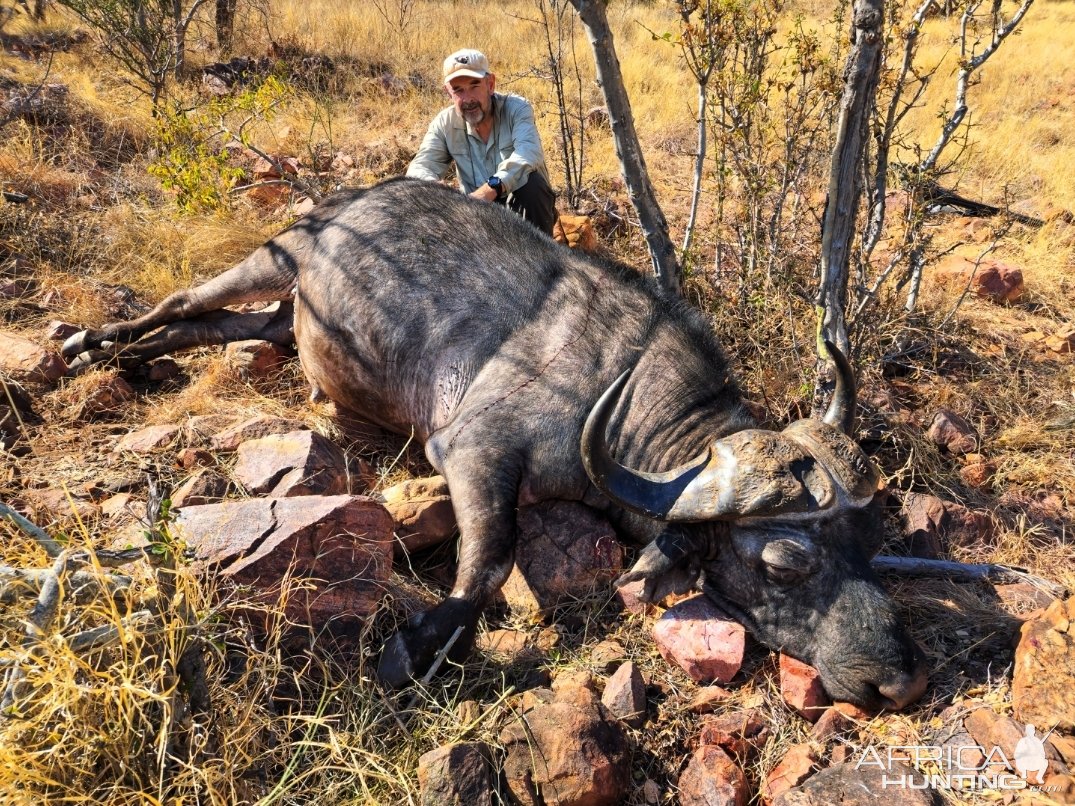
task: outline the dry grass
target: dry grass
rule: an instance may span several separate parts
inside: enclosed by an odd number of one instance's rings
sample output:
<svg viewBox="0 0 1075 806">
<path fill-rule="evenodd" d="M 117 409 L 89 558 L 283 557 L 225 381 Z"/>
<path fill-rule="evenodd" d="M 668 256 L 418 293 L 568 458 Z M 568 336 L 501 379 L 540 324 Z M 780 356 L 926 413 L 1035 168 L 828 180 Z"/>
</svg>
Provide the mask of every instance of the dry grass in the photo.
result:
<svg viewBox="0 0 1075 806">
<path fill-rule="evenodd" d="M 62 636 L 119 620 L 156 596 L 156 580 L 145 568 L 137 571 L 128 602 L 63 603 L 55 628 L 29 658 L 20 649 L 27 602 L 0 604 L 0 645 L 28 671 L 33 693 L 21 718 L 0 720 L 0 803 L 324 803 L 401 804 L 420 800 L 415 772 L 419 755 L 445 742 L 476 739 L 495 745 L 520 691 L 563 671 L 598 668 L 591 654 L 598 641 L 614 637 L 646 673 L 653 721 L 634 734 L 633 770 L 658 782 L 670 801 L 699 720 L 685 708 L 697 687 L 659 658 L 647 636 L 652 617 L 623 616 L 601 592 L 558 613 L 554 647 L 523 658 L 479 654 L 462 669 L 427 688 L 392 696 L 371 681 L 371 658 L 399 619 L 442 594 L 455 559 L 447 546 L 393 579 L 395 595 L 366 631 L 340 646 L 322 635 L 312 648 L 296 651 L 282 629 L 281 604 L 261 607 L 275 628 L 265 637 L 251 628 L 248 596 L 181 570 L 179 580 L 207 647 L 212 713 L 178 719 L 181 697 L 167 669 L 177 658 L 175 625 L 126 630 L 118 646 L 82 657 L 71 653 Z M 996 513 L 1000 526 L 991 544 L 952 548 L 955 559 L 1016 563 L 1075 590 L 1073 429 L 1043 429 L 1075 411 L 1075 366 L 1070 355 L 1047 356 L 1018 337 L 1029 330 L 1054 331 L 1072 319 L 1073 227 L 1057 219 L 1038 231 L 1015 229 L 1004 238 L 995 256 L 1024 267 L 1027 298 L 1005 309 L 968 299 L 942 333 L 935 327 L 956 304 L 958 289 L 930 283 L 916 318 L 880 317 L 860 335 L 864 356 L 875 357 L 909 333 L 909 350 L 894 363 L 864 367 L 866 395 L 886 388 L 911 411 L 906 422 L 873 413 L 866 419 L 880 429 L 877 457 L 894 487 L 932 491 Z M 261 210 L 244 201 L 225 215 L 179 217 L 147 174 L 150 120 L 144 102 L 87 46 L 55 55 L 48 78 L 69 86 L 75 117 L 64 126 L 6 125 L 0 143 L 0 183 L 32 194 L 35 207 L 0 206 L 0 268 L 7 272 L 20 255 L 42 287 L 60 291 L 60 300 L 34 309 L 39 297 L 0 304 L 12 326 L 36 338 L 49 317 L 92 324 L 118 316 L 100 291 L 107 284 L 129 285 L 148 303 L 231 265 L 287 220 L 286 212 Z M 462 45 L 487 49 L 501 86 L 534 100 L 554 179 L 560 174 L 551 88 L 530 73 L 544 57 L 531 3 L 417 2 L 410 25 L 391 27 L 368 5 L 276 0 L 270 24 L 250 20 L 240 32 L 241 52 L 260 56 L 270 39 L 335 58 L 341 66 L 328 93 L 299 92 L 254 136 L 271 151 L 303 155 L 318 147 L 354 155 L 357 181 L 369 183 L 401 168 L 434 112 L 446 104 L 436 82 L 442 56 Z M 374 464 L 381 488 L 423 469 L 414 445 L 348 427 L 329 407 L 305 403 L 307 389 L 295 365 L 270 384 L 249 385 L 212 349 L 183 358 L 184 377 L 128 406 L 121 420 L 81 426 L 65 419 L 92 379 L 70 382 L 42 401 L 47 417 L 36 457 L 0 469 L 0 500 L 16 500 L 25 489 L 141 472 L 138 463 L 110 455 L 110 440 L 133 424 L 179 422 L 197 414 L 274 414 L 302 420 Z M 1075 206 L 1072 6 L 1039 0 L 1022 33 L 991 62 L 970 95 L 976 124 L 959 192 L 989 201 L 1017 200 L 1034 215 Z M 935 665 L 930 698 L 905 714 L 865 722 L 845 740 L 854 749 L 927 737 L 939 706 L 964 697 L 1006 708 L 1011 621 L 988 587 L 919 581 L 892 583 L 895 594 Z M 694 88 L 671 46 L 650 39 L 674 25 L 669 4 L 622 3 L 609 10 L 642 144 L 674 233 L 684 225 L 693 135 Z M 770 296 L 749 301 L 731 300 L 702 267 L 691 280 L 690 298 L 710 310 L 736 350 L 748 392 L 775 424 L 801 415 L 810 404 L 812 312 L 807 299 Z M 764 709 L 771 735 L 746 772 L 758 783 L 793 743 L 808 741 L 808 726 L 781 702 L 771 654 L 754 648 L 726 707 Z M 940 454 L 922 432 L 938 406 L 954 408 L 976 424 L 998 469 L 991 488 L 969 489 L 959 477 L 960 460 Z M 588 139 L 588 176 L 597 206 L 627 210 L 611 140 L 602 130 Z M 924 145 L 934 140 L 938 105 L 950 92 L 951 53 L 912 119 Z M 0 564 L 47 565 L 40 550 L 6 524 L 0 526 Z M 44 64 L 0 54 L 0 75 L 33 84 L 43 78 Z M 74 544 L 103 546 L 116 537 L 105 521 L 66 527 Z M 960 224 L 940 223 L 937 240 L 973 257 L 982 247 Z M 623 259 L 646 265 L 638 229 L 623 227 L 610 245 Z M 581 27 L 576 33 L 587 105 L 601 104 Z M 944 20 L 933 20 L 923 40 L 925 54 L 938 59 L 948 50 Z M 542 626 L 493 611 L 489 624 L 521 629 L 536 642 Z M 409 83 L 399 94 L 388 94 L 369 79 L 384 68 Z M 796 4 L 820 28 L 832 11 L 826 3 Z M 155 470 L 171 482 L 180 472 L 162 459 Z M 639 778 L 626 803 L 643 804 Z M 215 56 L 200 45 L 195 62 Z M 5 30 L 29 31 L 22 19 Z"/>
</svg>

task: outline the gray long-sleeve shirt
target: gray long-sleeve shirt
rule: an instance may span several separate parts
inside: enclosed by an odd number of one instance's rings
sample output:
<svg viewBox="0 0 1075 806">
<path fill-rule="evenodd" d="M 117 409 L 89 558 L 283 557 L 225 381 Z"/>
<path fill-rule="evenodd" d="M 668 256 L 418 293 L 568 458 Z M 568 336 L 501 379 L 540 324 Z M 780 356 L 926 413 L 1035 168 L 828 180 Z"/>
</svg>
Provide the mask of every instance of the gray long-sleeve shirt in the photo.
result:
<svg viewBox="0 0 1075 806">
<path fill-rule="evenodd" d="M 532 108 L 529 102 L 519 96 L 494 93 L 492 100 L 493 127 L 488 142 L 483 142 L 471 125 L 462 118 L 453 106 L 441 111 L 431 123 L 417 153 L 407 169 L 406 176 L 436 181 L 445 177 L 454 161 L 463 191 L 470 194 L 495 174 L 501 179 L 505 193 L 510 193 L 525 183 L 530 173 L 537 169 L 548 180 L 548 174 Z"/>
</svg>

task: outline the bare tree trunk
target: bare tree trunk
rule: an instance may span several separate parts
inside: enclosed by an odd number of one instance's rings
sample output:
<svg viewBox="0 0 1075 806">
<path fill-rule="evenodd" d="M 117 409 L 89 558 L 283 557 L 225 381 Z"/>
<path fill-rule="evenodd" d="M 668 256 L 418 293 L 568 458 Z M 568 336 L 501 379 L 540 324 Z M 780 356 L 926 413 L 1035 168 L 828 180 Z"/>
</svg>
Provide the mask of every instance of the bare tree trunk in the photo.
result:
<svg viewBox="0 0 1075 806">
<path fill-rule="evenodd" d="M 603 0 L 570 0 L 577 11 L 587 31 L 595 57 L 597 80 L 602 90 L 610 117 L 616 149 L 625 183 L 641 224 L 651 255 L 654 271 L 659 281 L 667 290 L 678 294 L 682 285 L 682 271 L 676 259 L 676 249 L 669 235 L 667 222 L 656 198 L 637 136 L 629 99 L 627 95 L 606 14 Z"/>
<path fill-rule="evenodd" d="M 707 108 L 708 94 L 707 81 L 698 81 L 698 102 L 699 106 L 698 117 L 697 151 L 695 160 L 693 178 L 690 211 L 681 249 L 681 261 L 686 261 L 696 225 L 701 193 L 705 158 L 707 146 L 708 112 Z"/>
<path fill-rule="evenodd" d="M 862 188 L 862 163 L 870 114 L 874 104 L 884 41 L 882 36 L 883 0 L 853 0 L 852 46 L 845 71 L 845 83 L 837 123 L 837 136 L 830 169 L 827 204 L 823 221 L 821 257 L 821 280 L 816 302 L 820 323 L 818 336 L 819 348 L 823 340 L 830 340 L 846 355 L 850 355 L 845 313 L 850 254 Z M 826 351 L 819 349 L 820 356 Z"/>
<path fill-rule="evenodd" d="M 223 54 L 230 52 L 233 36 L 237 0 L 215 0 L 215 32 L 219 50 Z"/>
<path fill-rule="evenodd" d="M 845 69 L 844 88 L 837 120 L 837 132 L 830 171 L 826 209 L 823 220 L 819 290 L 815 302 L 818 319 L 817 342 L 819 384 L 815 385 L 814 411 L 823 411 L 830 389 L 825 340 L 834 343 L 846 357 L 851 355 L 846 319 L 847 291 L 851 250 L 862 189 L 862 167 L 871 113 L 874 107 L 884 44 L 883 32 L 884 0 L 852 0 L 852 46 Z"/>
</svg>

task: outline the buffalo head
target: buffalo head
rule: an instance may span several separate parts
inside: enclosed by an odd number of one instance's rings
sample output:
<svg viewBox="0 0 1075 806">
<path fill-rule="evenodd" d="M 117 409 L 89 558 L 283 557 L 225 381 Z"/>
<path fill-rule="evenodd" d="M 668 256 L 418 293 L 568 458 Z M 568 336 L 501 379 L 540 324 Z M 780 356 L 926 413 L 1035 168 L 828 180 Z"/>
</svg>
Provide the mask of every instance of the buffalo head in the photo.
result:
<svg viewBox="0 0 1075 806">
<path fill-rule="evenodd" d="M 761 642 L 816 666 L 830 696 L 869 707 L 900 708 L 920 697 L 926 686 L 923 656 L 898 619 L 894 606 L 869 567 L 880 546 L 882 530 L 877 502 L 879 474 L 851 436 L 855 401 L 854 378 L 845 358 L 829 344 L 838 369 L 834 399 L 822 420 L 799 420 L 778 433 L 752 428 L 713 440 L 703 453 L 680 467 L 654 474 L 626 468 L 610 456 L 605 431 L 630 373 L 614 382 L 590 412 L 582 436 L 582 456 L 590 480 L 612 500 L 629 510 L 668 523 L 666 530 L 643 551 L 637 563 L 619 582 L 645 580 L 644 598 L 654 599 L 698 585 L 717 604 L 744 624 Z"/>
</svg>

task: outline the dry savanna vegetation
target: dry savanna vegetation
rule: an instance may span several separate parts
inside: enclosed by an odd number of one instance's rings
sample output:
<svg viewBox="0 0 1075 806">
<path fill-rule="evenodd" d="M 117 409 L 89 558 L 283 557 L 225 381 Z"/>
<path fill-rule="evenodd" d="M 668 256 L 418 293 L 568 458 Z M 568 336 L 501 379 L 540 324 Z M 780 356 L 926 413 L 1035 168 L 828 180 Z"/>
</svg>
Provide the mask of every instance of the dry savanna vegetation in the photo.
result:
<svg viewBox="0 0 1075 806">
<path fill-rule="evenodd" d="M 112 576 L 92 551 L 126 545 L 132 527 L 150 539 L 147 556 L 115 570 L 129 579 L 112 595 L 69 587 L 44 623 L 29 615 L 33 600 L 4 587 L 0 600 L 0 668 L 6 675 L 0 724 L 0 803 L 419 804 L 418 758 L 441 744 L 466 739 L 492 744 L 519 707 L 519 694 L 573 670 L 605 671 L 594 647 L 614 639 L 646 678 L 649 723 L 630 732 L 632 785 L 624 803 L 679 803 L 677 781 L 697 741 L 696 684 L 660 657 L 649 635 L 654 616 L 622 613 L 610 587 L 562 607 L 545 623 L 490 610 L 481 633 L 510 627 L 528 639 L 532 650 L 513 656 L 480 649 L 465 667 L 399 694 L 381 689 L 372 672 L 381 642 L 406 615 L 444 593 L 453 575 L 453 545 L 397 560 L 391 595 L 361 634 L 315 636 L 286 623 L 283 607 L 303 580 L 285 577 L 268 599 L 193 570 L 162 499 L 187 475 L 170 454 L 114 454 L 117 437 L 141 425 L 181 423 L 203 414 L 276 415 L 300 420 L 370 465 L 376 491 L 428 470 L 415 446 L 342 423 L 328 403 L 310 403 L 297 361 L 256 382 L 237 372 L 216 347 L 176 356 L 180 373 L 162 381 L 133 376 L 134 397 L 88 417 L 84 405 L 99 372 L 27 389 L 34 413 L 13 424 L 0 459 L 0 502 L 24 513 L 90 577 Z M 589 215 L 603 251 L 646 272 L 651 263 L 619 170 L 588 43 L 573 11 L 546 0 L 373 0 L 369 3 L 263 0 L 239 3 L 228 48 L 219 45 L 209 3 L 189 23 L 181 75 L 165 74 L 155 106 L 148 86 L 72 8 L 94 4 L 47 4 L 41 20 L 20 4 L 0 0 L 0 329 L 42 344 L 52 319 L 87 326 L 135 315 L 170 292 L 221 272 L 337 186 L 366 185 L 403 172 L 433 114 L 447 103 L 438 82 L 441 59 L 460 46 L 479 47 L 490 55 L 499 87 L 533 100 L 562 212 Z M 849 313 L 860 386 L 859 436 L 892 490 L 886 551 L 901 556 L 915 550 L 899 512 L 906 493 L 927 493 L 980 514 L 989 528 L 933 546 L 944 559 L 1017 565 L 1061 591 L 1075 587 L 1075 320 L 1075 3 L 1041 0 L 969 81 L 967 117 L 929 176 L 914 175 L 955 108 L 962 0 L 924 16 L 889 159 L 885 223 L 869 252 L 854 251 Z M 821 0 L 762 5 L 726 0 L 710 103 L 697 221 L 683 258 L 686 299 L 704 311 L 726 344 L 749 400 L 766 423 L 776 426 L 810 411 L 814 374 L 815 290 L 827 175 L 851 9 Z M 889 586 L 930 661 L 931 685 L 924 699 L 904 712 L 863 720 L 839 742 L 848 750 L 930 742 L 945 707 L 971 704 L 1009 715 L 1013 641 L 1034 597 L 1001 598 L 987 582 L 893 578 Z M 607 5 L 623 74 L 652 181 L 677 244 L 687 232 L 697 145 L 698 89 L 684 46 L 701 41 L 697 5 L 629 0 Z M 813 741 L 824 765 L 834 746 L 811 739 L 811 726 L 782 702 L 773 653 L 754 647 L 720 708 L 760 708 L 769 733 L 743 764 L 754 793 L 791 746 Z M 878 108 L 891 100 L 916 5 L 891 0 Z M 0 571 L 55 564 L 24 523 L 0 518 Z M 946 451 L 926 434 L 941 408 L 963 417 L 977 435 L 971 451 Z M 1022 289 L 999 301 L 978 296 L 965 267 L 1020 269 Z M 944 792 L 946 803 L 1070 802 L 1071 793 Z M 214 91 L 203 68 L 245 56 L 244 76 Z M 90 501 L 127 492 L 134 512 L 123 528 Z M 1003 209 L 996 215 L 922 195 L 927 180 L 963 199 Z M 186 687 L 190 646 L 200 648 L 206 692 Z M 76 652 L 73 637 L 110 629 L 109 642 Z M 275 182 L 256 151 L 295 169 Z M 549 71 L 549 48 L 560 56 L 564 106 Z M 30 505 L 41 490 L 62 491 L 50 509 Z M 984 8 L 968 41 L 989 43 Z M 1008 19 L 1018 6 L 1006 0 L 997 6 Z"/>
</svg>

